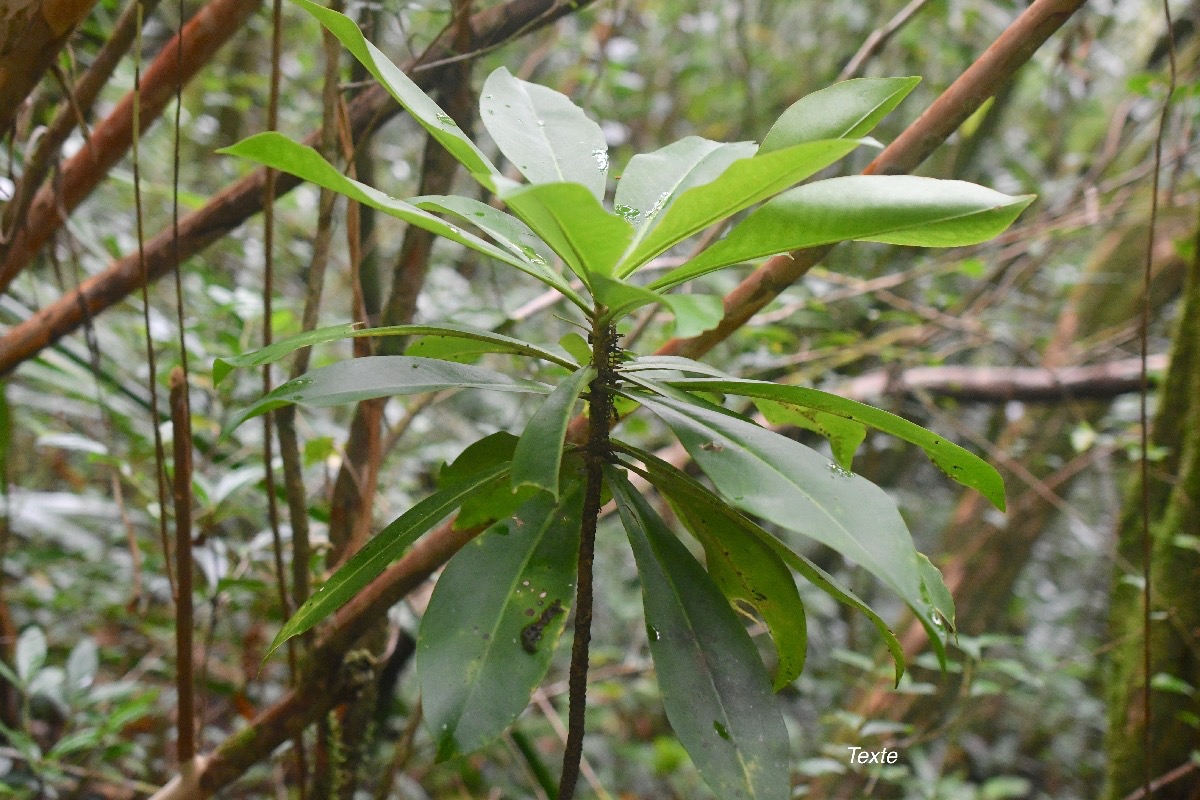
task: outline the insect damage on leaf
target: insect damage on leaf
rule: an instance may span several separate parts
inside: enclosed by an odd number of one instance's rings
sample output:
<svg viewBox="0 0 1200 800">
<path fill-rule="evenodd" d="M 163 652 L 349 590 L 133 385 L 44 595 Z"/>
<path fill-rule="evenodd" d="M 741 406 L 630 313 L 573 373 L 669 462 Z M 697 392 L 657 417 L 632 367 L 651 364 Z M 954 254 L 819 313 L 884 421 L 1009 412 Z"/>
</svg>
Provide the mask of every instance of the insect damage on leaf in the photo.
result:
<svg viewBox="0 0 1200 800">
<path fill-rule="evenodd" d="M 535 654 L 547 627 L 553 620 L 565 611 L 559 599 L 555 599 L 535 620 L 523 628 L 520 635 L 521 646 L 528 654 Z"/>
</svg>

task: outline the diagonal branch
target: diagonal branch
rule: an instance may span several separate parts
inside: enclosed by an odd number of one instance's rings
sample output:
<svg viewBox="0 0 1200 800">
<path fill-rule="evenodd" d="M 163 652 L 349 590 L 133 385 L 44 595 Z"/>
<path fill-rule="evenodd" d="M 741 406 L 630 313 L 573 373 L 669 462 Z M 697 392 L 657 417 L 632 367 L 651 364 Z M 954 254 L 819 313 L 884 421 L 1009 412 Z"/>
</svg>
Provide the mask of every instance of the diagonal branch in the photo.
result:
<svg viewBox="0 0 1200 800">
<path fill-rule="evenodd" d="M 135 96 L 133 90 L 124 96 L 111 113 L 92 130 L 87 145 L 64 164 L 57 180 L 40 188 L 19 223 L 0 266 L 0 291 L 5 290 L 19 273 L 28 266 L 43 246 L 65 224 L 64 209 L 68 215 L 98 186 L 132 146 Z M 145 132 L 175 97 L 177 86 L 190 80 L 242 26 L 262 0 L 213 0 L 190 19 L 183 30 L 164 46 L 142 79 L 138 104 L 139 135 Z"/>
<path fill-rule="evenodd" d="M 7 131 L 13 122 L 21 105 L 50 66 L 77 26 L 88 14 L 96 0 L 71 0 L 67 2 L 53 2 L 49 0 L 5 0 L 6 9 L 0 20 L 0 131 Z"/>
</svg>

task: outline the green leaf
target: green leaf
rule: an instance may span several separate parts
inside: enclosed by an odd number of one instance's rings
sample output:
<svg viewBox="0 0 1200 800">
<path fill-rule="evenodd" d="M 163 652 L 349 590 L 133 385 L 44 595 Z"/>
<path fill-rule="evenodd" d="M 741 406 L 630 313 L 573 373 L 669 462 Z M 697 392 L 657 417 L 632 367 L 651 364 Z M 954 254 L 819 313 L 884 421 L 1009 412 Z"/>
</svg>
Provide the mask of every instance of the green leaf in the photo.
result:
<svg viewBox="0 0 1200 800">
<path fill-rule="evenodd" d="M 639 286 L 601 275 L 592 275 L 591 293 L 598 304 L 607 308 L 605 319 L 614 322 L 626 316 L 639 308 L 664 302 L 665 298 L 661 295 L 647 290 Z"/>
<path fill-rule="evenodd" d="M 485 240 L 465 232 L 434 215 L 342 174 L 314 149 L 296 142 L 277 132 L 263 132 L 217 152 L 249 159 L 268 167 L 290 173 L 302 179 L 344 195 L 358 202 L 447 239 L 461 244 L 516 268 L 546 284 L 569 295 L 574 294 L 561 276 L 546 266 L 515 255 Z"/>
<path fill-rule="evenodd" d="M 1004 483 L 999 473 L 986 461 L 937 434 L 898 416 L 862 403 L 811 388 L 738 379 L 714 380 L 700 379 L 669 379 L 670 385 L 683 389 L 719 392 L 777 402 L 800 410 L 807 409 L 823 412 L 867 425 L 922 448 L 935 465 L 956 482 L 979 491 L 1001 511 L 1005 508 Z"/>
<path fill-rule="evenodd" d="M 723 800 L 750 798 L 757 800 L 785 800 L 789 795 L 788 738 L 783 719 L 771 691 L 770 681 L 752 641 L 727 601 L 696 560 L 623 476 L 611 468 L 605 474 L 633 549 L 641 581 L 648 636 L 668 720 L 708 786 Z"/>
<path fill-rule="evenodd" d="M 645 464 L 645 475 L 656 488 L 678 505 L 685 505 L 722 519 L 721 527 L 740 531 L 742 536 L 753 539 L 770 550 L 811 584 L 839 602 L 864 614 L 879 633 L 893 658 L 895 666 L 895 679 L 898 683 L 904 671 L 906 663 L 902 646 L 886 622 L 869 606 L 848 589 L 841 586 L 832 576 L 803 556 L 796 553 L 751 520 L 734 509 L 700 483 L 669 463 L 647 452 L 619 443 L 619 448 Z"/>
<path fill-rule="evenodd" d="M 635 225 L 635 235 L 630 247 L 636 248 L 665 212 L 684 191 L 713 181 L 735 161 L 753 156 L 757 148 L 753 142 L 721 143 L 694 136 L 688 136 L 651 153 L 635 155 L 628 163 L 617 184 L 614 207 L 618 215 Z"/>
<path fill-rule="evenodd" d="M 724 315 L 723 297 L 703 294 L 663 294 L 662 301 L 673 313 L 675 320 L 673 336 L 681 338 L 696 336 L 703 332 L 717 327 Z"/>
<path fill-rule="evenodd" d="M 23 631 L 18 638 L 13 658 L 16 671 L 22 685 L 28 684 L 45 663 L 47 652 L 47 642 L 43 631 L 38 626 L 30 626 Z"/>
<path fill-rule="evenodd" d="M 606 139 L 600 127 L 564 95 L 541 85 L 529 83 L 512 76 L 506 68 L 501 67 L 489 75 L 484 84 L 480 101 L 481 120 L 503 154 L 530 182 L 536 184 L 570 182 L 584 185 L 598 201 L 604 198 L 609 161 Z"/>
<path fill-rule="evenodd" d="M 919 553 L 922 585 L 927 605 L 937 612 L 936 616 L 931 615 L 931 619 L 940 632 L 940 638 L 945 638 L 947 634 L 954 632 L 956 624 L 954 599 L 952 594 L 946 585 L 942 573 L 927 556 Z"/>
<path fill-rule="evenodd" d="M 551 390 L 543 384 L 508 376 L 482 367 L 407 356 L 373 356 L 345 360 L 312 370 L 301 377 L 282 384 L 249 407 L 238 413 L 222 432 L 223 437 L 248 419 L 290 404 L 327 407 L 387 396 L 419 394 L 453 388 L 473 388 L 500 391 L 545 394 Z"/>
<path fill-rule="evenodd" d="M 554 183 L 520 187 L 501 193 L 501 198 L 512 211 L 540 236 L 587 286 L 591 287 L 590 274 L 611 275 L 615 265 L 633 235 L 632 226 L 624 220 L 608 212 L 584 186 L 576 183 Z"/>
<path fill-rule="evenodd" d="M 855 138 L 866 135 L 920 83 L 920 77 L 862 78 L 843 81 L 803 97 L 787 109 L 772 126 L 759 149 L 761 154 L 801 143 L 826 139 Z"/>
<path fill-rule="evenodd" d="M 620 373 L 631 373 L 669 371 L 703 375 L 724 380 L 737 380 L 728 374 L 701 362 L 678 356 L 652 356 L 638 357 L 620 367 Z"/>
<path fill-rule="evenodd" d="M 840 159 L 858 146 L 859 142 L 852 140 L 830 140 L 802 144 L 772 153 L 734 161 L 714 180 L 684 191 L 658 219 L 652 231 L 622 258 L 616 274 L 624 278 L 658 255 L 707 227 L 784 190 Z"/>
<path fill-rule="evenodd" d="M 920 615 L 928 617 L 930 611 L 923 596 L 919 559 L 908 530 L 891 499 L 877 485 L 844 470 L 806 446 L 748 422 L 678 399 L 637 394 L 635 398 L 665 421 L 723 496 L 734 506 L 829 546 L 866 569 L 899 594 Z"/>
<path fill-rule="evenodd" d="M 451 463 L 442 468 L 438 476 L 438 487 L 446 488 L 462 481 L 471 479 L 478 473 L 512 461 L 519 438 L 505 431 L 499 431 L 476 441 L 470 445 Z M 536 490 L 528 488 L 514 492 L 509 482 L 502 482 L 481 489 L 465 501 L 455 518 L 453 526 L 455 530 L 463 530 L 483 525 L 489 525 L 496 520 L 509 516 L 521 505 L 536 494 Z"/>
<path fill-rule="evenodd" d="M 511 519 L 501 521 L 466 545 L 450 562 L 439 579 L 421 623 L 416 654 L 416 666 L 426 724 L 432 732 L 440 759 L 476 750 L 500 735 L 524 710 L 535 687 L 543 680 L 573 601 L 582 508 L 582 484 L 576 484 L 565 492 L 560 503 L 543 493 L 527 501 Z"/>
<path fill-rule="evenodd" d="M 449 115 L 400 69 L 372 44 L 367 41 L 355 23 L 346 16 L 307 0 L 291 0 L 307 11 L 340 40 L 347 49 L 384 87 L 400 105 L 409 111 L 413 118 L 483 185 L 490 190 L 495 190 L 495 178 L 500 174 L 478 147 L 466 136 Z"/>
<path fill-rule="evenodd" d="M 762 399 L 755 399 L 755 405 L 769 423 L 775 426 L 791 425 L 815 432 L 829 440 L 835 460 L 839 466 L 848 471 L 852 471 L 854 454 L 865 438 L 867 428 L 862 423 L 820 410 Z"/>
<path fill-rule="evenodd" d="M 702 504 L 694 503 L 690 496 L 673 496 L 664 486 L 655 485 L 671 502 L 672 508 L 685 527 L 694 534 L 703 547 L 709 576 L 736 608 L 737 600 L 754 609 L 766 625 L 775 644 L 779 665 L 772 687 L 777 691 L 789 684 L 802 673 L 806 657 L 807 633 L 804 607 L 788 567 L 770 547 L 753 537 L 746 535 L 742 527 L 731 523 L 728 516 Z"/>
<path fill-rule="evenodd" d="M 284 625 L 269 648 L 267 657 L 290 638 L 303 633 L 333 614 L 392 563 L 400 558 L 412 543 L 451 513 L 475 493 L 488 488 L 498 482 L 507 482 L 510 464 L 506 463 L 476 473 L 471 478 L 454 484 L 423 499 L 383 529 L 331 576 L 296 612 Z"/>
<path fill-rule="evenodd" d="M 555 353 L 528 342 L 486 330 L 462 325 L 403 325 L 372 328 L 359 328 L 355 322 L 315 329 L 280 340 L 265 347 L 238 355 L 216 359 L 213 368 L 213 382 L 218 385 L 235 368 L 258 367 L 276 362 L 302 347 L 350 338 L 390 336 L 418 336 L 430 339 L 456 339 L 477 342 L 488 349 L 481 352 L 509 353 L 537 358 L 572 369 L 573 364 Z"/>
<path fill-rule="evenodd" d="M 428 195 L 410 198 L 408 202 L 424 210 L 452 214 L 482 230 L 497 243 L 517 256 L 537 265 L 548 267 L 550 252 L 545 243 L 519 219 L 487 204 L 469 197 Z"/>
<path fill-rule="evenodd" d="M 559 477 L 566 431 L 581 393 L 596 374 L 592 367 L 585 367 L 571 374 L 545 399 L 526 426 L 518 442 L 513 458 L 512 482 L 514 489 L 527 485 L 543 489 L 558 497 Z"/>
<path fill-rule="evenodd" d="M 695 258 L 653 282 L 649 288 L 661 291 L 729 265 L 797 249 L 851 240 L 934 247 L 970 245 L 988 240 L 1007 228 L 1034 199 L 1033 195 L 1011 196 L 967 182 L 910 176 L 859 175 L 819 181 L 789 190 L 758 208 L 721 240 Z"/>
<path fill-rule="evenodd" d="M 576 360 L 578 365 L 588 364 L 592 356 L 591 349 L 587 342 L 580 334 L 573 332 L 569 332 L 559 339 L 559 345 Z"/>
</svg>

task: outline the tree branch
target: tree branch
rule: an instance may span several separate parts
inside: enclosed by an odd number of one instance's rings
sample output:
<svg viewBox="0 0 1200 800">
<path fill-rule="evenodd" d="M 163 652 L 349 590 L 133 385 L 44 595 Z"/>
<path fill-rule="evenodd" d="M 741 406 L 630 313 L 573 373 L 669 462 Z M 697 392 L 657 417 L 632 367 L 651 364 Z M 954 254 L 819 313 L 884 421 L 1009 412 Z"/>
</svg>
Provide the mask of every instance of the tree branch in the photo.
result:
<svg viewBox="0 0 1200 800">
<path fill-rule="evenodd" d="M 19 273 L 29 265 L 37 253 L 65 223 L 64 210 L 68 215 L 95 189 L 132 146 L 135 96 L 130 90 L 108 116 L 92 129 L 89 143 L 64 164 L 57 180 L 40 188 L 15 232 L 0 266 L 0 291 L 5 290 Z M 175 97 L 177 85 L 189 81 L 242 26 L 262 0 L 213 0 L 192 17 L 182 30 L 165 45 L 142 78 L 138 101 L 139 135 L 147 130 Z M 177 57 L 182 35 L 182 58 Z"/>
<path fill-rule="evenodd" d="M 0 131 L 7 131 L 15 118 L 19 108 L 63 47 L 78 24 L 84 19 L 97 0 L 71 0 L 56 2 L 33 0 L 6 0 L 6 5 L 12 2 L 12 7 L 6 10 L 0 25 Z"/>
</svg>

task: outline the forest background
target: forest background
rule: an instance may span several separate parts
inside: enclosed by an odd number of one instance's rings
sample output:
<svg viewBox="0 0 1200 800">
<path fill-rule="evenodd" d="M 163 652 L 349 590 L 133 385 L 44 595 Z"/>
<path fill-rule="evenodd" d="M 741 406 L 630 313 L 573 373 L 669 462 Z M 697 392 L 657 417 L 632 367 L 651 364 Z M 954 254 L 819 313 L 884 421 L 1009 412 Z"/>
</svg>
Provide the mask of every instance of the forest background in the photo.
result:
<svg viewBox="0 0 1200 800">
<path fill-rule="evenodd" d="M 1008 481 L 1007 514 L 951 484 L 913 448 L 871 435 L 853 466 L 896 498 L 919 546 L 942 570 L 957 602 L 959 635 L 944 673 L 900 603 L 839 557 L 814 547 L 809 555 L 885 612 L 912 659 L 908 675 L 894 687 L 889 658 L 866 622 L 808 589 L 809 661 L 802 678 L 783 690 L 797 797 L 1088 798 L 1194 797 L 1200 792 L 1200 580 L 1200 284 L 1195 153 L 1200 3 L 1172 3 L 1172 37 L 1162 7 L 1133 0 L 1016 3 L 979 0 L 681 3 L 409 2 L 347 3 L 345 10 L 467 129 L 483 76 L 498 66 L 568 94 L 603 125 L 614 165 L 691 133 L 722 141 L 757 140 L 788 104 L 841 78 L 920 75 L 923 83 L 873 134 L 883 142 L 924 136 L 911 171 L 1040 196 L 1013 228 L 989 244 L 940 252 L 851 243 L 801 267 L 728 270 L 706 279 L 705 291 L 726 295 L 726 321 L 692 340 L 710 362 L 737 376 L 809 384 L 881 406 L 934 429 L 990 459 Z M 428 492 L 438 468 L 480 435 L 517 428 L 533 409 L 508 395 L 440 394 L 277 416 L 275 438 L 253 423 L 220 440 L 222 425 L 263 391 L 263 377 L 246 370 L 215 387 L 211 363 L 320 323 L 454 321 L 553 343 L 572 330 L 537 290 L 467 252 L 283 177 L 276 180 L 214 150 L 269 127 L 305 137 L 363 180 L 399 197 L 464 190 L 463 175 L 304 13 L 245 0 L 162 2 L 15 0 L 0 8 L 0 155 L 4 508 L 0 584 L 0 795 L 19 797 L 149 797 L 176 775 L 177 582 L 163 531 L 191 522 L 196 570 L 194 635 L 198 767 L 169 796 L 538 797 L 561 748 L 566 647 L 527 713 L 504 739 L 474 756 L 436 763 L 409 670 L 415 629 L 437 569 L 461 542 L 442 538 L 390 569 L 381 585 L 322 635 L 308 664 L 263 655 L 304 583 Z M 584 796 L 708 798 L 661 712 L 629 554 L 602 535 Z M 675 336 L 670 318 L 649 311 L 636 325 L 641 348 L 654 350 Z M 180 515 L 169 499 L 190 442 L 192 497 Z M 1151 564 L 1150 671 L 1143 664 L 1143 565 Z M 188 374 L 190 441 L 168 377 L 177 366 Z M 894 766 L 852 764 L 850 747 L 899 752 Z M 366 352 L 361 342 L 315 350 L 312 365 Z M 664 433 L 635 415 L 626 423 L 651 442 Z M 293 558 L 298 525 L 314 552 Z M 1154 424 L 1143 447 L 1141 396 Z M 847 173 L 866 167 L 870 152 L 849 158 Z"/>
</svg>

